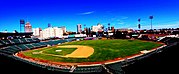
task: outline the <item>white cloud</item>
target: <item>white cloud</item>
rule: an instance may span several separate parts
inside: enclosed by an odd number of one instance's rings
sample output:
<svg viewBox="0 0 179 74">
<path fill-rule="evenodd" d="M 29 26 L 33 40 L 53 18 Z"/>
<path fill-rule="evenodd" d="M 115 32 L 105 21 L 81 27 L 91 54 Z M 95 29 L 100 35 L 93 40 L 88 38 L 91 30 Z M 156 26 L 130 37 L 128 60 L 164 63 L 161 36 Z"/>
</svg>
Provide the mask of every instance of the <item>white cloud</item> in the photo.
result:
<svg viewBox="0 0 179 74">
<path fill-rule="evenodd" d="M 179 22 L 175 22 L 177 23 L 167 24 L 153 24 L 152 27 L 153 29 L 157 29 L 168 28 L 179 28 Z M 141 25 L 141 29 L 151 29 L 151 25 L 149 24 L 147 25 Z M 138 27 L 133 27 L 136 28 Z"/>
<path fill-rule="evenodd" d="M 129 18 L 125 16 L 124 16 L 122 17 L 121 18 L 116 20 L 117 23 L 115 24 L 120 24 L 121 25 L 125 24 L 125 20 Z"/>
<path fill-rule="evenodd" d="M 88 15 L 94 13 L 94 11 L 90 11 L 88 12 L 80 13 L 80 15 Z"/>
<path fill-rule="evenodd" d="M 128 19 L 129 18 L 125 16 L 125 17 L 120 18 L 123 20 Z"/>
<path fill-rule="evenodd" d="M 161 24 L 155 25 L 155 23 L 153 27 L 158 29 L 163 28 L 179 28 L 179 21 L 174 21 L 176 22 L 169 23 L 165 24 L 167 23 Z"/>
<path fill-rule="evenodd" d="M 162 28 L 178 28 L 179 27 L 179 23 L 177 24 L 178 23 L 174 24 L 169 24 L 157 25 L 153 27 L 159 29 Z"/>
<path fill-rule="evenodd" d="M 117 18 L 115 17 L 114 17 L 110 19 L 112 20 L 110 21 L 113 21 Z"/>
<path fill-rule="evenodd" d="M 124 22 L 119 22 L 116 24 L 124 24 Z"/>
</svg>

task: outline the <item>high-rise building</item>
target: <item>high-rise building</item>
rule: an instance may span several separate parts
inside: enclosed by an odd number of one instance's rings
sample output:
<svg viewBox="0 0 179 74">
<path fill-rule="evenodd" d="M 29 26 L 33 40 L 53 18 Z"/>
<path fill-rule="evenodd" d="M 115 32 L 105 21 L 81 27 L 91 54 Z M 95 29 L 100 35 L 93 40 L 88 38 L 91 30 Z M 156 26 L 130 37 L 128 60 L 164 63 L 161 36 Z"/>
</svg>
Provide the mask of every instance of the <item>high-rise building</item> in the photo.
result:
<svg viewBox="0 0 179 74">
<path fill-rule="evenodd" d="M 63 27 L 59 27 L 63 30 L 63 34 L 66 33 L 66 27 L 65 26 L 61 26 Z"/>
<path fill-rule="evenodd" d="M 102 25 L 98 23 L 97 26 L 92 26 L 92 31 L 94 32 L 96 32 L 101 31 L 99 32 L 103 31 L 103 26 Z"/>
<path fill-rule="evenodd" d="M 31 22 L 27 22 L 25 25 L 25 32 L 32 32 L 32 27 L 30 23 Z"/>
<path fill-rule="evenodd" d="M 58 27 L 49 27 L 47 28 L 42 31 L 43 37 L 42 38 L 56 37 L 62 37 L 63 36 L 63 32 L 62 28 Z"/>
<path fill-rule="evenodd" d="M 37 37 L 40 37 L 41 35 L 41 33 L 42 29 L 40 28 L 33 28 L 33 35 Z"/>
<path fill-rule="evenodd" d="M 82 29 L 81 24 L 77 24 L 77 32 L 80 33 L 82 32 Z"/>
</svg>

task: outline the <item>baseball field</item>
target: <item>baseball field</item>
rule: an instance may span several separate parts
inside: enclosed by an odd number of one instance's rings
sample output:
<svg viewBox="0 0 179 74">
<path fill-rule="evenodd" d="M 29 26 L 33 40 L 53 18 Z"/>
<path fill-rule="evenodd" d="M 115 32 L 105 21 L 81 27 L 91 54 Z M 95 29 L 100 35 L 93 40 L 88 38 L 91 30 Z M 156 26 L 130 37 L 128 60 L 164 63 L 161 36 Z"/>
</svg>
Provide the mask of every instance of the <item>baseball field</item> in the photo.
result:
<svg viewBox="0 0 179 74">
<path fill-rule="evenodd" d="M 129 56 L 140 53 L 140 51 L 145 50 L 150 50 L 150 49 L 158 47 L 162 45 L 154 42 L 143 41 L 139 40 L 135 40 L 119 39 L 116 39 L 112 40 L 90 40 L 76 41 L 65 43 L 55 46 L 48 47 L 32 50 L 21 52 L 26 56 L 30 56 L 28 57 L 34 58 L 46 60 L 58 62 L 68 62 L 73 63 L 90 62 L 99 62 L 103 61 L 112 60 L 116 58 L 122 58 L 128 56 Z"/>
</svg>

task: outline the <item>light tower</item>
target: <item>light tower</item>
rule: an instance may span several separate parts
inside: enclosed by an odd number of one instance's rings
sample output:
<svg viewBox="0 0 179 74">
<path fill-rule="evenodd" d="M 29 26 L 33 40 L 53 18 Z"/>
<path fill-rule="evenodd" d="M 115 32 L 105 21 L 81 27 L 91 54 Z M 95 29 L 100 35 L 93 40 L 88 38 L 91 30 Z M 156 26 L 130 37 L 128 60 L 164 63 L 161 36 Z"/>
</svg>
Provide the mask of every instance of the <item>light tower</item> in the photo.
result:
<svg viewBox="0 0 179 74">
<path fill-rule="evenodd" d="M 22 19 L 20 19 L 20 33 L 22 29 L 21 28 L 25 26 L 25 21 Z"/>
<path fill-rule="evenodd" d="M 139 17 L 138 22 L 139 22 L 138 26 L 139 30 L 141 27 L 140 23 L 141 19 Z"/>
<path fill-rule="evenodd" d="M 149 16 L 149 19 L 151 19 L 151 31 L 152 29 L 152 22 L 153 16 Z"/>
</svg>

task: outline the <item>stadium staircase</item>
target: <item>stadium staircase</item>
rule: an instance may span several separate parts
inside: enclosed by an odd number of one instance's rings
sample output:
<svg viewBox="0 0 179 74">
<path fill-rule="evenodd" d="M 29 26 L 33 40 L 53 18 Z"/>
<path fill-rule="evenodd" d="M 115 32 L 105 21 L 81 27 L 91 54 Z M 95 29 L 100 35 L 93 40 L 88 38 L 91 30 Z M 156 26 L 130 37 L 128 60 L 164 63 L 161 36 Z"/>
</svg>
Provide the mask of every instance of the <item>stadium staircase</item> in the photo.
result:
<svg viewBox="0 0 179 74">
<path fill-rule="evenodd" d="M 75 64 L 74 67 L 73 65 L 69 72 L 73 72 L 76 68 Z"/>
<path fill-rule="evenodd" d="M 112 74 L 114 73 L 110 72 L 110 71 L 103 63 L 102 67 L 105 69 L 107 73 Z"/>
</svg>

